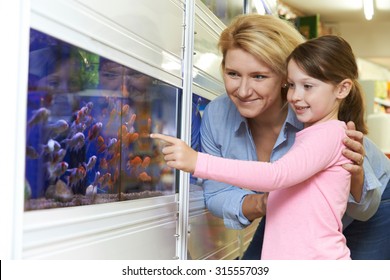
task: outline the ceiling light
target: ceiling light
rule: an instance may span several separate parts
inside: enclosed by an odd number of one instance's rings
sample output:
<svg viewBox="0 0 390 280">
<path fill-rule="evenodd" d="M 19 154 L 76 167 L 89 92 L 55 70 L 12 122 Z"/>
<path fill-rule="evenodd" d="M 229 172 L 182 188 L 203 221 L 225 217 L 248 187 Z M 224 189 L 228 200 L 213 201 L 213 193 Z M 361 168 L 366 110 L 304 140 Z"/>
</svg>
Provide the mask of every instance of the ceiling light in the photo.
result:
<svg viewBox="0 0 390 280">
<path fill-rule="evenodd" d="M 374 5 L 373 1 L 375 0 L 363 0 L 363 7 L 366 20 L 371 20 L 374 14 Z"/>
<path fill-rule="evenodd" d="M 256 10 L 258 14 L 262 15 L 266 14 L 266 13 L 263 2 L 260 0 L 256 0 L 258 1 L 254 1 L 254 3 Z"/>
</svg>

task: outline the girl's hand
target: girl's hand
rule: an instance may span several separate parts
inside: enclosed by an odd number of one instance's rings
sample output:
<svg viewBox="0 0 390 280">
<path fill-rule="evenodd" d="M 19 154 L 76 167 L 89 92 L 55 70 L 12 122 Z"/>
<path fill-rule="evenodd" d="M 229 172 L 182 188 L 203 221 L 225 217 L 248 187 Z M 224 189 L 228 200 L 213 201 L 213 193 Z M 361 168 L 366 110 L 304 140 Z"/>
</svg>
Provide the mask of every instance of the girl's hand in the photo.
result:
<svg viewBox="0 0 390 280">
<path fill-rule="evenodd" d="M 190 147 L 183 141 L 179 139 L 174 137 L 156 133 L 150 134 L 151 139 L 158 139 L 163 141 L 168 144 L 161 150 L 164 155 L 164 159 L 167 163 L 168 166 L 184 171 L 192 173 L 194 172 L 197 160 L 198 153 Z"/>
</svg>

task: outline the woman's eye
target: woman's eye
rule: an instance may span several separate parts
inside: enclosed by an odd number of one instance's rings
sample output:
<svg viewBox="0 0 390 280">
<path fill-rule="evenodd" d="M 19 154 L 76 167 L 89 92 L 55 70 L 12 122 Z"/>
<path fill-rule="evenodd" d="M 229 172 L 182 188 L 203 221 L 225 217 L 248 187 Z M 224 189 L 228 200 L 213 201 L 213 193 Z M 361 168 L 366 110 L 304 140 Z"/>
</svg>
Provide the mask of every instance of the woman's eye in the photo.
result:
<svg viewBox="0 0 390 280">
<path fill-rule="evenodd" d="M 263 75 L 255 75 L 254 78 L 257 79 L 263 79 L 266 77 Z"/>
<path fill-rule="evenodd" d="M 227 75 L 232 77 L 236 77 L 237 75 L 237 73 L 233 72 L 227 72 Z"/>
<path fill-rule="evenodd" d="M 58 88 L 60 83 L 59 82 L 57 79 L 50 79 L 50 81 L 49 79 L 47 83 L 48 87 L 49 87 L 53 89 L 54 89 Z"/>
<path fill-rule="evenodd" d="M 111 72 L 104 72 L 106 71 L 102 72 L 102 76 L 107 79 L 113 80 L 118 78 L 122 75 L 117 73 Z"/>
<path fill-rule="evenodd" d="M 293 88 L 296 86 L 292 83 L 287 83 L 287 88 Z"/>
</svg>

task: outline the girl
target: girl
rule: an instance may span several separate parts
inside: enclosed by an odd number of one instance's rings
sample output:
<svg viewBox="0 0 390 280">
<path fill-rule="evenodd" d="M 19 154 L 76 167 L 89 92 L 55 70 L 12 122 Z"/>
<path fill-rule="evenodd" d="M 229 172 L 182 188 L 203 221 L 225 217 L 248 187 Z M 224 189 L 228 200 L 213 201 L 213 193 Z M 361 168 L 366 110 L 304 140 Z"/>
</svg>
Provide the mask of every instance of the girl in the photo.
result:
<svg viewBox="0 0 390 280">
<path fill-rule="evenodd" d="M 243 161 L 220 158 L 195 152 L 179 139 L 158 134 L 151 134 L 152 138 L 164 140 L 170 144 L 162 150 L 169 166 L 192 173 L 198 177 L 215 180 L 258 191 L 270 192 L 267 205 L 267 218 L 261 259 L 350 259 L 350 252 L 346 245 L 346 240 L 342 232 L 342 218 L 346 209 L 350 188 L 350 173 L 341 167 L 350 161 L 341 153 L 345 148 L 342 141 L 345 136 L 346 122 L 351 120 L 355 122 L 358 131 L 367 132 L 364 120 L 364 106 L 360 87 L 357 81 L 358 72 L 355 58 L 349 44 L 338 36 L 324 36 L 306 42 L 298 46 L 287 59 L 288 85 L 287 99 L 300 121 L 304 123 L 304 129 L 296 134 L 295 143 L 286 155 L 274 163 Z"/>
</svg>

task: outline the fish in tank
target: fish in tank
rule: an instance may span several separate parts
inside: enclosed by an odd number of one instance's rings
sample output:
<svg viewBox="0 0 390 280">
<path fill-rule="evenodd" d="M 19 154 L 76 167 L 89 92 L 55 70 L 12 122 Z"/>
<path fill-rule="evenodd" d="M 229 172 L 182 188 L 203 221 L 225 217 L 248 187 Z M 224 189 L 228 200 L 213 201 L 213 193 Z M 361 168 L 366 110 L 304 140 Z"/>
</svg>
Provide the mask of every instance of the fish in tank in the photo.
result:
<svg viewBox="0 0 390 280">
<path fill-rule="evenodd" d="M 150 132 L 157 132 L 176 136 L 180 119 L 179 104 L 181 97 L 181 89 L 161 81 L 146 74 L 75 46 L 31 28 L 30 33 L 30 45 L 27 102 L 25 185 L 25 211 L 56 208 L 103 203 L 144 198 L 172 194 L 176 192 L 175 171 L 166 165 L 161 154 L 159 144 L 149 138 Z"/>
</svg>

